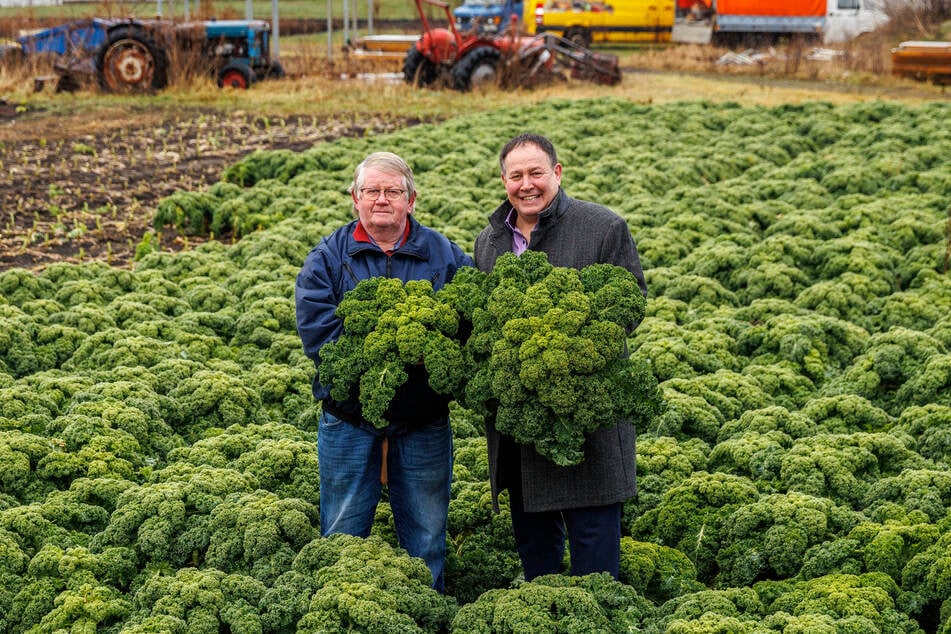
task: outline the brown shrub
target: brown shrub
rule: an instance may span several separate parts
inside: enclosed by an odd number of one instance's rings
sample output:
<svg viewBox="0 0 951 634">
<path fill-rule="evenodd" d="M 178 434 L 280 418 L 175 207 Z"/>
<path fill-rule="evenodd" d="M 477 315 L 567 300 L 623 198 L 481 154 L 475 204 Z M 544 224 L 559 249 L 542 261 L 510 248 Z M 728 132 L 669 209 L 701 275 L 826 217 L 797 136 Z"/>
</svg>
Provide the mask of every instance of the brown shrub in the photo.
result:
<svg viewBox="0 0 951 634">
<path fill-rule="evenodd" d="M 890 22 L 882 29 L 902 39 L 932 39 L 940 33 L 941 24 L 951 18 L 951 0 L 884 0 L 883 10 L 890 18 Z"/>
</svg>

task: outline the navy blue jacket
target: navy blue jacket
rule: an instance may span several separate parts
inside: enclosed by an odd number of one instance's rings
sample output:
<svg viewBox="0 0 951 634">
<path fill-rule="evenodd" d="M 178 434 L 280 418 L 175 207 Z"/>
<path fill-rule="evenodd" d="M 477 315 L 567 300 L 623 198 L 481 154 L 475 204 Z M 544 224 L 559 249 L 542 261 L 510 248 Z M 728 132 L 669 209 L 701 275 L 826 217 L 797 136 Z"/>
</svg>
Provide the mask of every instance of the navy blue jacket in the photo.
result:
<svg viewBox="0 0 951 634">
<path fill-rule="evenodd" d="M 410 233 L 405 243 L 389 255 L 372 243 L 357 241 L 353 236 L 357 219 L 327 236 L 308 254 L 296 281 L 295 294 L 297 325 L 306 355 L 318 365 L 321 346 L 339 338 L 343 331 L 342 320 L 335 315 L 336 308 L 346 292 L 353 289 L 361 280 L 380 276 L 398 278 L 404 281 L 428 279 L 436 291 L 451 280 L 457 270 L 464 266 L 474 266 L 474 262 L 460 247 L 438 232 L 422 225 L 410 216 Z M 447 415 L 449 398 L 431 391 L 425 371 L 421 368 L 411 367 L 409 381 L 399 389 L 387 413 L 386 420 L 398 427 L 416 427 L 429 424 Z M 315 374 L 313 385 L 313 395 L 327 412 L 354 424 L 369 425 L 362 417 L 356 390 L 347 401 L 336 401 L 329 396 L 329 387 L 321 384 Z"/>
</svg>

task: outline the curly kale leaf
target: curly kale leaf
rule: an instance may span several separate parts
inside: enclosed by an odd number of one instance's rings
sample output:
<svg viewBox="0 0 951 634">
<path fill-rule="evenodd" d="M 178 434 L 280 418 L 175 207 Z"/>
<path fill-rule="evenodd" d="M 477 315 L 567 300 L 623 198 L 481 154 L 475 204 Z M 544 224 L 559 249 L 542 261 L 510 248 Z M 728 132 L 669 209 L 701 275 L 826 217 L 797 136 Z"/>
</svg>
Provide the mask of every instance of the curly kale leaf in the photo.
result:
<svg viewBox="0 0 951 634">
<path fill-rule="evenodd" d="M 581 577 L 552 574 L 543 576 L 509 589 L 497 589 L 486 592 L 475 602 L 464 605 L 453 619 L 451 632 L 591 632 L 614 633 L 640 631 L 656 617 L 656 608 L 632 588 L 617 581 L 606 573 L 596 573 Z"/>
<path fill-rule="evenodd" d="M 527 252 L 518 257 L 511 253 L 502 254 L 482 287 L 488 292 L 484 308 L 473 310 L 472 333 L 466 344 L 465 356 L 473 367 L 463 400 L 466 407 L 482 414 L 494 413 L 496 428 L 523 444 L 532 444 L 539 454 L 562 466 L 581 463 L 585 435 L 623 420 L 645 422 L 660 413 L 663 404 L 653 371 L 647 361 L 626 356 L 627 332 L 643 319 L 645 303 L 635 276 L 621 267 L 605 264 L 590 265 L 580 270 L 550 265 L 544 253 Z"/>
<path fill-rule="evenodd" d="M 452 295 L 438 295 L 427 280 L 416 280 L 403 283 L 400 279 L 379 277 L 364 280 L 346 294 L 337 309 L 337 314 L 344 322 L 344 333 L 339 339 L 323 346 L 318 371 L 319 380 L 330 387 L 331 397 L 345 401 L 357 388 L 364 418 L 380 428 L 388 424 L 384 416 L 399 387 L 409 379 L 408 366 L 422 365 L 426 370 L 430 387 L 438 393 L 450 396 L 460 391 L 466 377 L 462 348 L 457 338 L 461 316 L 448 301 Z"/>
</svg>

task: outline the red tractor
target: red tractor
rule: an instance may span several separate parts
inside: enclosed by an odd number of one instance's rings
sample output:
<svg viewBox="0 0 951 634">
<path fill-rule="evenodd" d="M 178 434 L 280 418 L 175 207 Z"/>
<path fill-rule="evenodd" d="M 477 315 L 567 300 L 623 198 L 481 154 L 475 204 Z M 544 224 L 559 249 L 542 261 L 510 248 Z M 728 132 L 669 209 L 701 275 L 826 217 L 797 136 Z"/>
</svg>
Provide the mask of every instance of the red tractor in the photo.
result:
<svg viewBox="0 0 951 634">
<path fill-rule="evenodd" d="M 514 25 L 504 32 L 493 36 L 473 32 L 461 33 L 456 26 L 448 4 L 439 0 L 415 0 L 424 31 L 419 40 L 410 47 L 404 60 L 403 73 L 406 81 L 417 86 L 428 86 L 440 81 L 460 91 L 467 91 L 477 87 L 500 82 L 500 71 L 504 69 L 502 85 L 509 87 L 521 86 L 559 75 L 559 64 L 567 67 L 573 77 L 611 85 L 618 83 L 621 78 L 617 56 L 597 54 L 572 42 L 547 33 L 533 37 L 519 36 Z M 424 3 L 444 10 L 448 28 L 432 28 L 426 15 Z"/>
</svg>

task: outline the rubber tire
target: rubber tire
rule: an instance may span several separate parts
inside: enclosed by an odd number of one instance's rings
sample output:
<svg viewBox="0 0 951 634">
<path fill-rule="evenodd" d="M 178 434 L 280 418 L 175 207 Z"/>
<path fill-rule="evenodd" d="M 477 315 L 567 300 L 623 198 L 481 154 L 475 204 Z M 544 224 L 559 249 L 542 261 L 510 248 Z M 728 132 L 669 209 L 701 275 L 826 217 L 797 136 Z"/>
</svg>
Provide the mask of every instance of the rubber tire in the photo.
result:
<svg viewBox="0 0 951 634">
<path fill-rule="evenodd" d="M 96 57 L 96 73 L 100 87 L 111 92 L 145 92 L 166 88 L 168 79 L 168 61 L 167 52 L 161 47 L 141 28 L 133 25 L 119 27 L 110 32 L 107 42 L 100 48 Z M 128 47 L 139 49 L 151 66 L 151 76 L 146 72 L 141 81 L 132 83 L 122 81 L 121 77 L 111 77 L 106 68 L 113 56 L 120 54 L 122 49 Z"/>
<path fill-rule="evenodd" d="M 417 48 L 415 43 L 408 50 L 404 60 L 403 69 L 404 80 L 411 85 L 419 87 L 427 86 L 432 84 L 437 80 L 438 72 L 436 65 L 432 61 L 426 58 Z"/>
<path fill-rule="evenodd" d="M 267 78 L 280 79 L 286 77 L 286 72 L 280 61 L 274 60 L 270 62 L 264 75 Z"/>
<path fill-rule="evenodd" d="M 217 85 L 221 88 L 228 87 L 238 89 L 248 89 L 257 79 L 255 72 L 249 65 L 241 62 L 229 62 L 218 71 L 217 78 Z"/>
<path fill-rule="evenodd" d="M 478 77 L 484 67 L 491 66 L 493 72 L 492 83 L 497 83 L 500 51 L 492 46 L 479 46 L 466 53 L 457 63 L 452 71 L 453 87 L 457 90 L 465 92 L 473 89 L 473 77 Z M 489 84 L 484 80 L 476 83 L 483 84 Z"/>
<path fill-rule="evenodd" d="M 70 73 L 63 73 L 59 75 L 54 90 L 55 93 L 70 92 L 74 92 L 80 89 L 80 83 L 76 77 Z"/>
<path fill-rule="evenodd" d="M 564 38 L 581 47 L 586 48 L 590 48 L 592 37 L 590 32 L 588 29 L 581 27 L 569 27 L 564 34 Z"/>
</svg>

